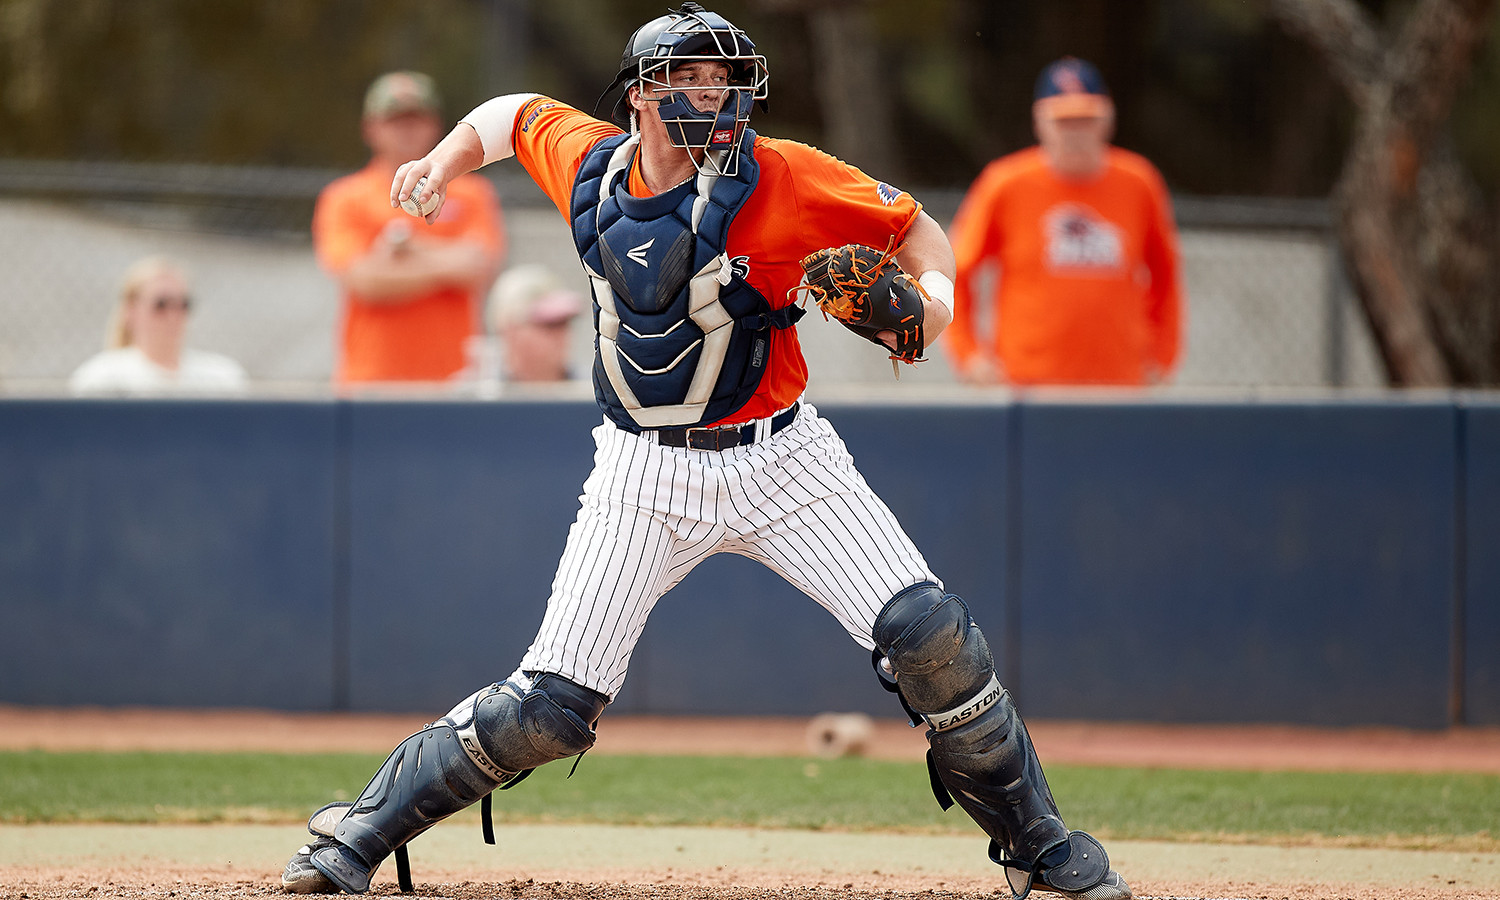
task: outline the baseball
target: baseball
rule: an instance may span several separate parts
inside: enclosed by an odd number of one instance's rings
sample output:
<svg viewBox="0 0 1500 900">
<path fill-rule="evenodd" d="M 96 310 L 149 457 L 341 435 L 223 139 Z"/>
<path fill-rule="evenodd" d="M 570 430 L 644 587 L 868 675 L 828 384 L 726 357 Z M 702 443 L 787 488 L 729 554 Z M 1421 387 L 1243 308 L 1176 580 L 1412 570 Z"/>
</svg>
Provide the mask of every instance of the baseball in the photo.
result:
<svg viewBox="0 0 1500 900">
<path fill-rule="evenodd" d="M 815 757 L 832 758 L 863 755 L 873 738 L 874 732 L 873 720 L 863 713 L 824 713 L 810 719 L 806 735 L 809 750 Z"/>
<path fill-rule="evenodd" d="M 401 202 L 402 209 L 409 214 L 416 217 L 424 217 L 432 212 L 437 206 L 441 199 L 441 192 L 434 192 L 427 202 L 419 205 L 417 199 L 425 187 L 427 179 L 424 175 L 416 184 L 407 198 Z"/>
</svg>

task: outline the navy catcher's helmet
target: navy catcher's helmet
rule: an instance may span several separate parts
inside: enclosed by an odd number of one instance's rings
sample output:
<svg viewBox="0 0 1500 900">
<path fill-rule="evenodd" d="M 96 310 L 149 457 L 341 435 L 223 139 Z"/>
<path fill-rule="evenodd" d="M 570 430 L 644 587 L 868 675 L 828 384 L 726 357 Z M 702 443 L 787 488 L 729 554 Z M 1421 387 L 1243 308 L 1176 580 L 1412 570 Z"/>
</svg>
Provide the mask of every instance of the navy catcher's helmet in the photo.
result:
<svg viewBox="0 0 1500 900">
<path fill-rule="evenodd" d="M 631 84 L 662 94 L 658 110 L 674 146 L 705 151 L 698 168 L 707 174 L 733 174 L 737 169 L 737 150 L 755 101 L 764 109 L 768 92 L 768 71 L 764 57 L 755 53 L 754 42 L 732 23 L 692 2 L 684 2 L 680 8 L 643 25 L 628 40 L 617 75 L 600 100 L 617 88 L 623 88 L 613 107 L 613 119 L 622 126 L 634 126 L 626 98 Z M 718 110 L 699 111 L 684 93 L 670 90 L 669 71 L 672 65 L 702 60 L 726 63 L 730 69 L 729 86 L 722 89 Z"/>
</svg>

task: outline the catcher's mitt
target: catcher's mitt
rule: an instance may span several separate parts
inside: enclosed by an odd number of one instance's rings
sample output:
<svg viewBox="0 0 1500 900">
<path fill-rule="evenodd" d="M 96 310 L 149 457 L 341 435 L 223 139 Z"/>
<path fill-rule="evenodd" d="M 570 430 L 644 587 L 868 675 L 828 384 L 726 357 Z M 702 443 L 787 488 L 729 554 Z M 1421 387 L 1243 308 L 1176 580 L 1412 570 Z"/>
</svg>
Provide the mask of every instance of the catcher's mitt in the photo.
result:
<svg viewBox="0 0 1500 900">
<path fill-rule="evenodd" d="M 888 350 L 894 350 L 890 359 L 913 364 L 921 360 L 924 347 L 923 327 L 925 290 L 899 267 L 894 258 L 900 248 L 887 247 L 885 253 L 865 245 L 852 244 L 819 250 L 801 260 L 807 283 L 799 288 L 811 296 L 826 316 L 836 319 L 856 334 Z M 895 335 L 893 348 L 876 336 L 885 330 Z"/>
</svg>

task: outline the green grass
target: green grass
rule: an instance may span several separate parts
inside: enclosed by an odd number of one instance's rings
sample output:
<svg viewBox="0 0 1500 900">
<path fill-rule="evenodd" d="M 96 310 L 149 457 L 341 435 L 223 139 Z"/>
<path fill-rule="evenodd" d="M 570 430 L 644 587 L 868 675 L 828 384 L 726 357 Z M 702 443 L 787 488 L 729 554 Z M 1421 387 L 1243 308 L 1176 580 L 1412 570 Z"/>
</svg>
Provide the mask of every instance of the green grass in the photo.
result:
<svg viewBox="0 0 1500 900">
<path fill-rule="evenodd" d="M 1056 766 L 1048 774 L 1054 793 L 1070 824 L 1113 838 L 1196 840 L 1204 839 L 1441 846 L 1497 850 L 1496 810 L 1500 808 L 1500 777 L 1486 775 L 1217 772 Z M 545 767 L 515 789 L 496 794 L 495 817 L 502 822 L 589 822 L 631 824 L 746 825 L 783 828 L 972 832 L 973 826 L 957 808 L 942 814 L 930 794 L 922 765 L 854 759 L 828 761 L 776 758 L 589 756 L 570 780 L 568 760 Z M 350 799 L 382 761 L 371 755 L 55 753 L 0 751 L 0 822 L 132 822 L 299 821 L 328 799 Z"/>
</svg>

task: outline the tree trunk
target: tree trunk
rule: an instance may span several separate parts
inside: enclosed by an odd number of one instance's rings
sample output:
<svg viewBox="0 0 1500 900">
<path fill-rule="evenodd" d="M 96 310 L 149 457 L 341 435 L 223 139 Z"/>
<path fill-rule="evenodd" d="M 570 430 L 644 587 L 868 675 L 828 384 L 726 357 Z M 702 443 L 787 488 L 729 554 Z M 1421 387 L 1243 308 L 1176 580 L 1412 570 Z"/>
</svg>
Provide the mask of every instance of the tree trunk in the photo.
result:
<svg viewBox="0 0 1500 900">
<path fill-rule="evenodd" d="M 1292 32 L 1317 47 L 1359 111 L 1356 128 L 1334 196 L 1345 256 L 1393 385 L 1410 386 L 1493 383 L 1497 373 L 1496 259 L 1493 217 L 1444 141 L 1446 121 L 1494 13 L 1496 0 L 1421 0 L 1386 45 L 1373 19 L 1354 0 L 1269 0 L 1272 12 Z"/>
<path fill-rule="evenodd" d="M 806 16 L 813 55 L 813 85 L 809 86 L 818 96 L 825 134 L 823 149 L 876 178 L 893 182 L 903 181 L 894 120 L 895 85 L 891 84 L 869 9 L 869 0 L 761 0 L 760 7 L 772 11 L 796 11 Z"/>
<path fill-rule="evenodd" d="M 1393 384 L 1404 386 L 1440 386 L 1452 383 L 1452 373 L 1443 358 L 1423 305 L 1423 273 L 1412 247 L 1404 241 L 1400 220 L 1412 212 L 1416 161 L 1413 143 L 1392 127 L 1389 92 L 1371 91 L 1335 194 L 1345 254 Z"/>
</svg>

